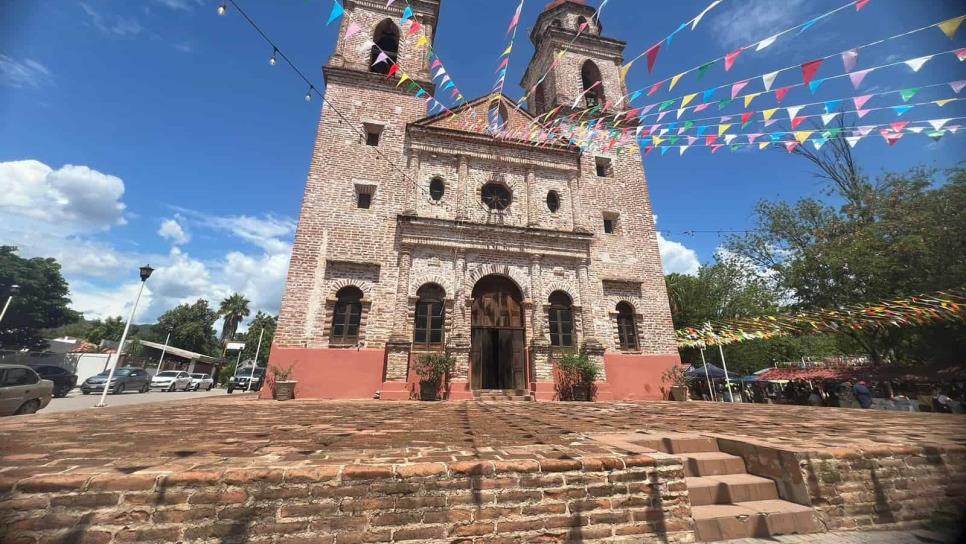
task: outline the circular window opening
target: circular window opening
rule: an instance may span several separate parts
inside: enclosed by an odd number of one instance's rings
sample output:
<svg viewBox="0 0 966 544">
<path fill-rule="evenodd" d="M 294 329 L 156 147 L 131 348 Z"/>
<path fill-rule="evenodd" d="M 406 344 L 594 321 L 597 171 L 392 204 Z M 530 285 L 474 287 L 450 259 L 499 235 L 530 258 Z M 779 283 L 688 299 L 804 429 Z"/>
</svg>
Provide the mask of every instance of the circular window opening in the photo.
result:
<svg viewBox="0 0 966 544">
<path fill-rule="evenodd" d="M 559 194 L 555 191 L 549 191 L 546 198 L 546 202 L 548 209 L 552 212 L 557 212 L 560 207 L 560 199 Z"/>
<path fill-rule="evenodd" d="M 440 201 L 444 195 L 445 189 L 445 185 L 442 179 L 436 177 L 431 180 L 429 189 L 430 193 L 430 197 L 435 201 Z"/>
<path fill-rule="evenodd" d="M 512 200 L 512 194 L 508 188 L 504 185 L 499 183 L 488 183 L 481 189 L 481 196 L 482 202 L 492 210 L 502 211 L 508 208 Z"/>
</svg>

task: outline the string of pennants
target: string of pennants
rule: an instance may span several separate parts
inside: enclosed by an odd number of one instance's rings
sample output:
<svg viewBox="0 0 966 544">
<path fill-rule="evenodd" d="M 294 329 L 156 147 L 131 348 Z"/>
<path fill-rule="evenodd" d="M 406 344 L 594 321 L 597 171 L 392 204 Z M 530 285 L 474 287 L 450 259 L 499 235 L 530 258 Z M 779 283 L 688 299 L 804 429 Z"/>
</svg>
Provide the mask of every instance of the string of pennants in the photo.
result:
<svg viewBox="0 0 966 544">
<path fill-rule="evenodd" d="M 512 17 L 507 30 L 509 36 L 509 40 L 507 46 L 500 56 L 500 61 L 497 71 L 497 78 L 495 84 L 491 90 L 490 97 L 487 102 L 488 105 L 499 100 L 503 93 L 510 59 L 518 28 L 521 15 L 525 0 L 520 0 Z M 503 126 L 498 121 L 498 114 L 499 110 L 494 108 L 488 108 L 488 122 L 491 132 L 498 133 L 506 131 L 506 124 L 508 120 L 504 120 Z"/>
<path fill-rule="evenodd" d="M 823 309 L 790 314 L 719 320 L 710 322 L 698 327 L 686 327 L 676 330 L 678 348 L 697 348 L 784 336 L 796 336 L 825 333 L 922 326 L 936 323 L 966 320 L 966 290 L 958 288 L 906 298 L 881 301 L 873 304 L 856 304 L 834 309 Z"/>
</svg>

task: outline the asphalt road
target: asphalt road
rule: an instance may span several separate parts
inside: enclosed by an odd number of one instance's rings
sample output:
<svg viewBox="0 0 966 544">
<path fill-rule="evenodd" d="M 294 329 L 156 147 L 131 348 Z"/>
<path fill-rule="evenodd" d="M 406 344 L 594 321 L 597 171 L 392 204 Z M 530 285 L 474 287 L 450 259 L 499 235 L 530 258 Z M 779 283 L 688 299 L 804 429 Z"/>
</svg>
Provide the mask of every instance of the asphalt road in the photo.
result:
<svg viewBox="0 0 966 544">
<path fill-rule="evenodd" d="M 106 401 L 108 406 L 132 405 L 146 403 L 175 401 L 226 395 L 226 390 L 215 388 L 210 391 L 186 392 L 163 392 L 153 391 L 148 393 L 126 392 L 119 395 L 107 394 Z M 76 411 L 90 409 L 100 400 L 100 393 L 84 395 L 76 388 L 64 398 L 53 398 L 49 405 L 37 413 L 46 413 Z"/>
</svg>

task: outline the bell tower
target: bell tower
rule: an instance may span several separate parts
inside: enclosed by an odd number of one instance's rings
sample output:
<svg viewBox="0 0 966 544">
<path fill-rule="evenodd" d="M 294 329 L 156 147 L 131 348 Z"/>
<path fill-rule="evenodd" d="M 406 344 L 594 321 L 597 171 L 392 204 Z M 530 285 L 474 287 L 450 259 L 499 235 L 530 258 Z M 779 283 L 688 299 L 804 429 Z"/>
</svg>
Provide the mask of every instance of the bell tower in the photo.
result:
<svg viewBox="0 0 966 544">
<path fill-rule="evenodd" d="M 529 112 L 537 117 L 561 106 L 558 115 L 565 115 L 573 111 L 610 103 L 612 108 L 627 91 L 620 78 L 625 42 L 602 36 L 603 26 L 594 15 L 596 11 L 582 0 L 555 0 L 548 4 L 537 20 L 530 36 L 536 50 L 520 83 L 529 95 L 527 106 Z"/>
</svg>

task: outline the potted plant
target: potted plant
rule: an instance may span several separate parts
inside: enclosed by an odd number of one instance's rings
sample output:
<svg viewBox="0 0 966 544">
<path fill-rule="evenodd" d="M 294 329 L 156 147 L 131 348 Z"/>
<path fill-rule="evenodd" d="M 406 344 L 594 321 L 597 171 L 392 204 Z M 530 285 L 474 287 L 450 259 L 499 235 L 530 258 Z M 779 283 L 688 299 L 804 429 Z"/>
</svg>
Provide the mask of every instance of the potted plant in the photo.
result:
<svg viewBox="0 0 966 544">
<path fill-rule="evenodd" d="M 689 380 L 683 365 L 675 365 L 662 373 L 662 381 L 666 387 L 662 387 L 665 393 L 666 400 L 681 401 L 685 401 L 689 400 L 689 390 L 688 386 Z"/>
<path fill-rule="evenodd" d="M 284 370 L 277 366 L 272 366 L 271 369 L 273 377 L 273 396 L 276 400 L 281 401 L 290 400 L 294 398 L 294 393 L 297 381 L 290 379 L 294 367 L 294 363 Z"/>
<path fill-rule="evenodd" d="M 588 401 L 593 399 L 594 384 L 599 376 L 599 369 L 586 355 L 566 354 L 557 362 L 558 376 L 558 394 L 561 400 Z"/>
<path fill-rule="evenodd" d="M 455 368 L 455 359 L 450 355 L 443 353 L 429 353 L 419 357 L 414 366 L 414 370 L 420 380 L 420 400 L 438 400 L 440 389 L 448 380 Z"/>
</svg>

